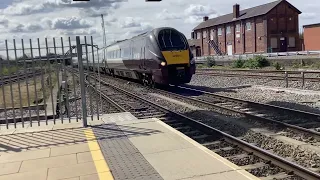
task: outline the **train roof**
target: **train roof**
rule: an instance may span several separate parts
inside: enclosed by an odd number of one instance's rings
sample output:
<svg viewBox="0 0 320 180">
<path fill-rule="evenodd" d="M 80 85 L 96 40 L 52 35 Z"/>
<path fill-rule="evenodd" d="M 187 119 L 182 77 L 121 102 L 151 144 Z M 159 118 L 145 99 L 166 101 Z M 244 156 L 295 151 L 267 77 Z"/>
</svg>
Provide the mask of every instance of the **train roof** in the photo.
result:
<svg viewBox="0 0 320 180">
<path fill-rule="evenodd" d="M 128 39 L 120 40 L 117 41 L 105 47 L 107 48 L 117 44 L 125 41 L 134 39 L 150 33 L 153 32 L 154 34 L 158 34 L 161 30 L 166 29 L 170 29 L 178 31 L 174 28 L 170 27 L 157 27 L 159 28 L 155 28 L 151 30 L 144 32 L 138 35 L 132 37 Z"/>
</svg>

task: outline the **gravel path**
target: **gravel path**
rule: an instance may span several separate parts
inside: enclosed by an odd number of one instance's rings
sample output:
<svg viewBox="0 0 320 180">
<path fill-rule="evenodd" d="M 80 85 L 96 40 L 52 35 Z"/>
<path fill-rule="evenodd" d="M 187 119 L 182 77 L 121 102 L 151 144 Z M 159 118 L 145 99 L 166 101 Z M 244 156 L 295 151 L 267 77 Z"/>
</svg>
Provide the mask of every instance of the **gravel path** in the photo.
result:
<svg viewBox="0 0 320 180">
<path fill-rule="evenodd" d="M 249 79 L 245 79 L 237 77 L 220 77 L 201 75 L 194 75 L 191 82 L 188 84 L 198 88 L 209 88 L 213 92 L 220 95 L 230 96 L 231 97 L 248 100 L 256 102 L 266 103 L 276 105 L 303 110 L 306 111 L 320 113 L 320 95 L 301 95 L 292 93 L 284 92 L 279 92 L 271 90 L 263 90 L 251 87 L 236 87 L 234 86 L 257 85 L 272 85 L 277 87 L 276 81 L 272 81 L 264 79 L 255 79 L 251 78 Z M 318 85 L 319 89 L 320 91 L 320 85 Z"/>
</svg>

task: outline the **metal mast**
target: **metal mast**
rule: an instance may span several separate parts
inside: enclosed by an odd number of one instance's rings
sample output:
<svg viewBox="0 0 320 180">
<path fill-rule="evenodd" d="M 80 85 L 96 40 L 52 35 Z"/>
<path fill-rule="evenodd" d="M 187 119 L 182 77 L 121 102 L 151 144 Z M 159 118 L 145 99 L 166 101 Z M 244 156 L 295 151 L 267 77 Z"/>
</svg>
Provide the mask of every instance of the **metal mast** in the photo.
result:
<svg viewBox="0 0 320 180">
<path fill-rule="evenodd" d="M 103 14 L 101 14 L 102 21 L 101 26 L 102 24 L 103 38 L 103 47 L 106 47 L 106 36 L 105 32 L 104 19 Z"/>
</svg>

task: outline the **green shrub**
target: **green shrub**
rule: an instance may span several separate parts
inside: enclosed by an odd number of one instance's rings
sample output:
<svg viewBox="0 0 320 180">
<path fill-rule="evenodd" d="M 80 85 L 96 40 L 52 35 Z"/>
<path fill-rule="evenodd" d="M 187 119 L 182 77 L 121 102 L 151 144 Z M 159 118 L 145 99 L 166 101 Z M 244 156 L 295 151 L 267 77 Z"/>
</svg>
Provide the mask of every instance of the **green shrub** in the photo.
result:
<svg viewBox="0 0 320 180">
<path fill-rule="evenodd" d="M 199 64 L 198 63 L 197 68 L 205 68 L 205 65 L 201 64 Z"/>
<path fill-rule="evenodd" d="M 3 75 L 8 75 L 9 73 L 9 69 L 5 67 L 4 66 L 1 70 L 0 74 Z"/>
<path fill-rule="evenodd" d="M 249 59 L 245 61 L 243 67 L 246 68 L 255 69 L 260 68 L 260 64 L 259 63 L 256 59 L 252 58 Z"/>
<path fill-rule="evenodd" d="M 242 68 L 244 64 L 244 61 L 240 58 L 236 60 L 233 62 L 233 63 L 232 67 L 235 68 Z"/>
<path fill-rule="evenodd" d="M 256 69 L 264 67 L 270 66 L 270 63 L 265 57 L 261 56 L 256 56 L 253 58 L 251 58 L 245 61 L 243 65 L 244 68 Z"/>
<path fill-rule="evenodd" d="M 311 68 L 320 69 L 320 62 L 318 62 L 313 64 L 312 63 Z"/>
<path fill-rule="evenodd" d="M 273 64 L 276 70 L 281 70 L 282 69 L 281 65 L 277 62 Z"/>
<path fill-rule="evenodd" d="M 214 57 L 210 56 L 208 57 L 206 57 L 206 66 L 209 67 L 215 66 L 216 63 L 215 62 Z"/>
<path fill-rule="evenodd" d="M 265 67 L 270 66 L 270 62 L 264 57 L 259 55 L 260 56 L 255 56 L 254 58 L 258 63 L 260 67 Z"/>
</svg>

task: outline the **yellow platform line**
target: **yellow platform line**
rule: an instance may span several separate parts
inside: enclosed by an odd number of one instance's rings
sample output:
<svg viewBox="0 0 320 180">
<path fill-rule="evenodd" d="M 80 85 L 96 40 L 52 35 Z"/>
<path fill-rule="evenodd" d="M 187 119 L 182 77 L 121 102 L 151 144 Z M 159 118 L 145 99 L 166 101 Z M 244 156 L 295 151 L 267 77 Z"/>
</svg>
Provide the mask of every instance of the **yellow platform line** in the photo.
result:
<svg viewBox="0 0 320 180">
<path fill-rule="evenodd" d="M 91 153 L 94 164 L 95 164 L 96 170 L 100 180 L 114 180 L 113 176 L 103 155 L 101 151 L 100 147 L 92 130 L 93 129 L 87 129 L 83 131 L 88 141 L 88 145 Z"/>
</svg>

